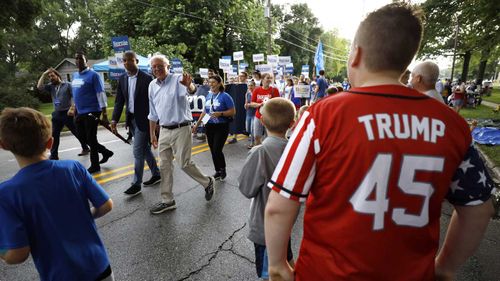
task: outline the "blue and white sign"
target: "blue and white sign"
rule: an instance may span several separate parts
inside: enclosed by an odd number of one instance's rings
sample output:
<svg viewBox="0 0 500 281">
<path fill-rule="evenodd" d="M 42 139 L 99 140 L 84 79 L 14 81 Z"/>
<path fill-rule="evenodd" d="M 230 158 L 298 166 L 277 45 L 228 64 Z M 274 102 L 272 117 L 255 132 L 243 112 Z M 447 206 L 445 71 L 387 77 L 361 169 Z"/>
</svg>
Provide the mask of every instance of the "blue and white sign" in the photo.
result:
<svg viewBox="0 0 500 281">
<path fill-rule="evenodd" d="M 268 55 L 267 58 L 267 63 L 271 65 L 277 65 L 278 63 L 278 56 L 276 55 Z"/>
<path fill-rule="evenodd" d="M 302 65 L 302 67 L 301 74 L 305 75 L 307 78 L 309 75 L 309 65 Z"/>
<path fill-rule="evenodd" d="M 234 52 L 233 55 L 233 60 L 235 61 L 239 61 L 244 60 L 244 55 L 243 51 L 237 51 L 239 52 Z"/>
<path fill-rule="evenodd" d="M 223 59 L 219 59 L 219 68 L 224 70 L 224 72 L 228 72 L 231 68 L 232 70 L 231 61 L 230 59 L 226 59 L 222 58 Z"/>
<path fill-rule="evenodd" d="M 264 61 L 264 54 L 253 54 L 253 62 L 260 62 Z"/>
<path fill-rule="evenodd" d="M 271 73 L 272 75 L 273 71 L 272 66 L 269 64 L 260 64 L 255 66 L 257 70 L 258 70 L 262 73 Z"/>
<path fill-rule="evenodd" d="M 174 73 L 183 73 L 183 68 L 181 60 L 177 58 L 172 58 L 171 61 L 171 72 Z"/>
<path fill-rule="evenodd" d="M 278 65 L 286 65 L 292 62 L 290 56 L 279 56 L 278 59 Z"/>
<path fill-rule="evenodd" d="M 232 57 L 230 56 L 222 56 L 222 59 L 227 60 L 229 60 L 230 64 L 231 62 Z"/>
<path fill-rule="evenodd" d="M 199 68 L 199 72 L 201 77 L 204 78 L 208 78 L 208 68 Z"/>
<path fill-rule="evenodd" d="M 293 74 L 294 66 L 293 68 L 293 63 L 288 63 L 287 65 L 286 63 L 285 69 L 285 73 L 288 74 Z"/>
<path fill-rule="evenodd" d="M 112 44 L 113 50 L 117 53 L 126 51 L 131 50 L 131 49 L 129 41 L 128 36 L 120 36 L 116 37 L 112 37 Z"/>
</svg>

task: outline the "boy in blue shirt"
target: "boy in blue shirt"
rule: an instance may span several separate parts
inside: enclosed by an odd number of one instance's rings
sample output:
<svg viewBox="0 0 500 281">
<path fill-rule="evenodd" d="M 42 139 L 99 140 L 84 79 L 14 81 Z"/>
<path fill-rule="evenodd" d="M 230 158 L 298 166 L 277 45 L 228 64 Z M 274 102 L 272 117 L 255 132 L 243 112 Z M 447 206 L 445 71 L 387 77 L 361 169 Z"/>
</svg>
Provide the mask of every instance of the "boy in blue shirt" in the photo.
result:
<svg viewBox="0 0 500 281">
<path fill-rule="evenodd" d="M 112 200 L 79 162 L 71 160 L 56 161 L 47 159 L 46 150 L 51 148 L 53 141 L 51 134 L 51 125 L 47 118 L 39 112 L 29 108 L 6 108 L 0 116 L 0 147 L 13 153 L 20 167 L 19 172 L 10 179 L 0 184 L 0 258 L 10 265 L 24 262 L 31 254 L 42 281 L 69 280 L 91 281 L 100 280 L 114 280 L 110 265 L 103 243 L 98 235 L 94 219 L 104 215 L 112 209 Z M 89 200 L 94 207 L 90 209 Z"/>
</svg>

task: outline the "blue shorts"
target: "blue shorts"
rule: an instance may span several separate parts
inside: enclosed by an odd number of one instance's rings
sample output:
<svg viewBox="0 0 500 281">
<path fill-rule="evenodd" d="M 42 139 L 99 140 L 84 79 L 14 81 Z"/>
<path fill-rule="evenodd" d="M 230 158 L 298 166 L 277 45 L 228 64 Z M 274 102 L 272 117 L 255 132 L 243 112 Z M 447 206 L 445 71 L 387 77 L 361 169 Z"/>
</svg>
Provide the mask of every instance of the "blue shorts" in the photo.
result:
<svg viewBox="0 0 500 281">
<path fill-rule="evenodd" d="M 255 253 L 255 262 L 257 274 L 258 277 L 262 279 L 269 279 L 269 275 L 268 268 L 269 268 L 268 257 L 266 247 L 267 246 L 254 243 Z M 289 238 L 288 244 L 287 255 L 287 260 L 292 262 L 293 258 L 293 254 L 291 248 L 291 241 Z"/>
<path fill-rule="evenodd" d="M 464 100 L 462 99 L 455 99 L 453 100 L 453 104 L 455 107 L 462 106 L 463 106 L 464 102 Z"/>
</svg>

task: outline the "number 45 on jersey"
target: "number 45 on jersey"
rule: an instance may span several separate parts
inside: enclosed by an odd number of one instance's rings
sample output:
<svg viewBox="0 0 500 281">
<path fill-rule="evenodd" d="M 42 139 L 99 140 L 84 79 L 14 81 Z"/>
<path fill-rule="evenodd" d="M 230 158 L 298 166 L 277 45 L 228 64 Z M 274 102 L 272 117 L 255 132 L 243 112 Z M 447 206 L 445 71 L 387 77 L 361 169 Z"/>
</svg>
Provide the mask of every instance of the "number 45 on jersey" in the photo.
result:
<svg viewBox="0 0 500 281">
<path fill-rule="evenodd" d="M 416 171 L 442 172 L 444 165 L 444 158 L 424 156 L 406 155 L 402 157 L 402 162 L 398 182 L 398 187 L 404 193 L 410 195 L 415 195 L 424 197 L 421 213 L 417 215 L 413 214 L 409 214 L 405 208 L 394 208 L 392 211 L 392 219 L 396 224 L 401 225 L 417 227 L 422 227 L 428 224 L 429 220 L 429 202 L 434 190 L 432 184 L 425 182 L 418 182 L 414 181 Z M 382 230 L 384 227 L 384 220 L 385 214 L 388 210 L 390 200 L 387 196 L 388 183 L 391 171 L 393 154 L 378 154 L 371 167 L 361 183 L 356 190 L 350 200 L 354 210 L 358 212 L 373 215 L 373 230 Z M 370 196 L 375 190 L 375 200 L 368 200 Z"/>
</svg>

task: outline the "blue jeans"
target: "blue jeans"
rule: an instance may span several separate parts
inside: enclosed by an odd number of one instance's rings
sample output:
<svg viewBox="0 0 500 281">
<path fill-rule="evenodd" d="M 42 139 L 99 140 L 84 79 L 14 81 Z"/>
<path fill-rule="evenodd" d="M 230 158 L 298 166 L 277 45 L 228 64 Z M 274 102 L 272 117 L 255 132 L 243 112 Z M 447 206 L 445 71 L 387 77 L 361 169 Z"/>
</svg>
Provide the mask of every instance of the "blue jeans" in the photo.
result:
<svg viewBox="0 0 500 281">
<path fill-rule="evenodd" d="M 145 159 L 150 169 L 153 176 L 161 176 L 154 156 L 151 149 L 149 137 L 149 131 L 144 132 L 144 131 L 139 130 L 134 119 L 132 117 L 131 127 L 131 131 L 133 135 L 134 139 L 133 146 L 133 153 L 135 161 L 134 164 L 134 179 L 132 183 L 134 185 L 141 185 L 142 183 L 144 168 L 144 161 Z"/>
<path fill-rule="evenodd" d="M 246 130 L 250 135 L 250 140 L 253 145 L 254 142 L 253 123 L 255 115 L 248 115 L 247 113 L 246 118 Z"/>
</svg>

